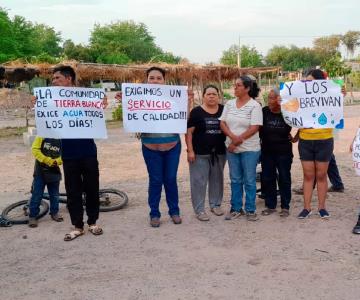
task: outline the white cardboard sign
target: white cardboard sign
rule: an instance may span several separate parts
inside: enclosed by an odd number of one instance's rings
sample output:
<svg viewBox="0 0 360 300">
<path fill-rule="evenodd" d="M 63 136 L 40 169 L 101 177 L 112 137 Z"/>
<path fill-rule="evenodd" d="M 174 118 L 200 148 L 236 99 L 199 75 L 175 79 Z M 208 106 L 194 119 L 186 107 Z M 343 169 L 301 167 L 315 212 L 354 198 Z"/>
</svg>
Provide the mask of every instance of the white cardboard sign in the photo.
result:
<svg viewBox="0 0 360 300">
<path fill-rule="evenodd" d="M 162 85 L 156 84 L 145 84 L 123 83 L 122 90 L 123 125 L 126 132 L 153 133 L 185 133 L 187 129 L 187 119 L 188 99 L 187 86 Z"/>
<path fill-rule="evenodd" d="M 76 138 L 98 138 L 100 139 L 107 138 L 107 134 L 102 99 L 106 96 L 103 89 L 69 87 L 43 87 L 34 89 L 34 94 L 37 98 L 35 106 L 35 117 L 37 130 L 37 134 L 42 137 L 51 138 L 67 138 L 71 139 Z"/>
<path fill-rule="evenodd" d="M 295 81 L 280 83 L 281 109 L 285 122 L 292 127 L 301 128 L 336 128 L 341 129 L 344 127 L 343 108 L 343 96 L 341 92 L 341 86 L 339 83 L 332 80 L 308 80 L 304 81 Z"/>
</svg>

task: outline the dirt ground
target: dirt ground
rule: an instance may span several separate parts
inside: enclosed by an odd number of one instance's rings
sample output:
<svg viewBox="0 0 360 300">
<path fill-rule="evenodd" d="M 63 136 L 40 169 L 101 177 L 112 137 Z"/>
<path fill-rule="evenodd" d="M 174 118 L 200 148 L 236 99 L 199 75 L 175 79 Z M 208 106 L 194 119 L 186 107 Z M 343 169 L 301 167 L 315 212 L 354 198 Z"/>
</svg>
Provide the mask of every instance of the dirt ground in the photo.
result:
<svg viewBox="0 0 360 300">
<path fill-rule="evenodd" d="M 327 222 L 314 215 L 308 220 L 297 220 L 296 215 L 302 208 L 302 197 L 294 195 L 292 199 L 290 217 L 284 220 L 277 215 L 263 217 L 257 222 L 248 222 L 242 218 L 230 221 L 211 215 L 210 222 L 200 222 L 194 216 L 190 202 L 189 179 L 186 157 L 183 150 L 178 176 L 180 203 L 183 219 L 183 225 L 173 225 L 168 218 L 164 197 L 161 204 L 162 222 L 160 229 L 150 228 L 148 224 L 147 189 L 147 174 L 141 153 L 140 142 L 118 129 L 109 129 L 109 138 L 97 142 L 99 155 L 101 187 L 117 188 L 127 192 L 130 200 L 127 208 L 114 212 L 102 213 L 99 222 L 104 227 L 104 235 L 96 237 L 88 234 L 71 242 L 63 242 L 63 236 L 71 229 L 69 217 L 65 207 L 61 205 L 61 211 L 65 217 L 65 223 L 55 223 L 46 215 L 35 230 L 22 225 L 0 229 L 0 299 L 214 299 L 335 299 L 358 300 L 360 293 L 360 237 L 350 233 L 356 221 L 356 212 L 360 204 L 359 185 L 360 181 L 352 169 L 348 146 L 360 122 L 360 106 L 347 106 L 345 110 L 346 128 L 337 135 L 335 153 L 346 190 L 344 194 L 329 194 L 327 205 L 332 217 Z M 0 209 L 15 201 L 28 198 L 34 159 L 19 137 L 0 140 Z M 293 186 L 301 186 L 302 174 L 296 147 L 292 171 Z M 226 187 L 223 207 L 227 210 L 229 206 L 229 177 L 226 169 Z M 258 212 L 264 208 L 263 200 L 257 199 Z M 315 195 L 313 200 L 314 210 L 317 202 Z"/>
</svg>

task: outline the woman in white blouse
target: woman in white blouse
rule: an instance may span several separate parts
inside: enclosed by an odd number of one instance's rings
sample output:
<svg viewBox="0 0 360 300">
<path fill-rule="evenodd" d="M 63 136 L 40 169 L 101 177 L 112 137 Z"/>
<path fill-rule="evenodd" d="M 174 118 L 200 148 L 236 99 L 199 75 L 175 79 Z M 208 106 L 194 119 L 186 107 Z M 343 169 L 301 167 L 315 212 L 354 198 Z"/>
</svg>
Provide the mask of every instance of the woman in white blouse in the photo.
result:
<svg viewBox="0 0 360 300">
<path fill-rule="evenodd" d="M 227 158 L 229 166 L 231 185 L 231 208 L 224 219 L 229 220 L 234 219 L 246 214 L 248 221 L 257 221 L 256 206 L 256 166 L 258 162 L 260 154 L 260 141 L 258 132 L 263 120 L 261 105 L 255 99 L 258 95 L 260 90 L 255 80 L 249 76 L 242 76 L 235 81 L 234 93 L 237 99 L 230 100 L 226 103 L 222 114 L 220 118 L 221 122 L 221 128 L 226 136 Z M 243 210 L 243 193 L 245 190 L 245 206 Z"/>
</svg>

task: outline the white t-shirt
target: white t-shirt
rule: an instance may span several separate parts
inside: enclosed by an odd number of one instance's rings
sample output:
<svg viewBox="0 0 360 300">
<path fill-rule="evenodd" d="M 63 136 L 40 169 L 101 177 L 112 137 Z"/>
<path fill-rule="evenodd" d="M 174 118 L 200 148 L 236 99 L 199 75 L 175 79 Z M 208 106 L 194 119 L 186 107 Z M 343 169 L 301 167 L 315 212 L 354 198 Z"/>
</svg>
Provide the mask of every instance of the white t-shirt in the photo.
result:
<svg viewBox="0 0 360 300">
<path fill-rule="evenodd" d="M 250 125 L 263 125 L 263 118 L 261 105 L 258 102 L 251 98 L 245 105 L 240 108 L 236 108 L 236 99 L 230 100 L 225 104 L 223 112 L 219 119 L 225 122 L 232 133 L 238 136 L 240 135 L 248 129 Z M 257 131 L 254 135 L 247 139 L 235 149 L 235 153 L 243 152 L 248 151 L 260 151 L 260 143 L 259 134 Z M 231 139 L 227 136 L 225 143 L 227 147 L 231 144 Z"/>
</svg>

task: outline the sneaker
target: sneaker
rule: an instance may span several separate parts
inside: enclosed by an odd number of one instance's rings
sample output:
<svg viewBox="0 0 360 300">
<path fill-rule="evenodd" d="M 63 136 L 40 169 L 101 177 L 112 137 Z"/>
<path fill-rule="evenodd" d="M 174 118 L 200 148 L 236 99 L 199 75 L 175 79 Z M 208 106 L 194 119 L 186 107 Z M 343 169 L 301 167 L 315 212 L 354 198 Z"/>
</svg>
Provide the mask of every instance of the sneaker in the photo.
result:
<svg viewBox="0 0 360 300">
<path fill-rule="evenodd" d="M 56 222 L 63 222 L 64 220 L 62 216 L 62 215 L 59 214 L 59 213 L 55 213 L 57 214 L 51 215 L 51 219 L 55 221 Z"/>
<path fill-rule="evenodd" d="M 326 209 L 320 209 L 318 212 L 318 213 L 321 219 L 322 218 L 329 218 L 330 216 L 330 215 L 327 211 Z"/>
<path fill-rule="evenodd" d="M 336 188 L 333 186 L 331 186 L 328 190 L 328 192 L 333 192 L 344 193 L 344 187 Z"/>
<path fill-rule="evenodd" d="M 259 219 L 256 213 L 254 212 L 247 212 L 246 215 L 247 221 L 257 221 Z"/>
<path fill-rule="evenodd" d="M 223 210 L 219 207 L 213 207 L 215 208 L 211 208 L 211 212 L 215 215 L 218 216 L 222 216 L 224 214 Z"/>
<path fill-rule="evenodd" d="M 357 223 L 353 229 L 352 232 L 355 234 L 360 234 L 360 217 Z"/>
<path fill-rule="evenodd" d="M 38 220 L 35 218 L 29 218 L 28 225 L 29 227 L 34 228 L 38 226 Z"/>
<path fill-rule="evenodd" d="M 160 218 L 154 217 L 150 219 L 150 226 L 155 228 L 160 227 Z"/>
<path fill-rule="evenodd" d="M 281 209 L 281 211 L 279 213 L 280 217 L 288 217 L 290 213 L 289 214 L 289 209 Z"/>
<path fill-rule="evenodd" d="M 243 209 L 242 208 L 239 212 L 231 210 L 225 215 L 225 220 L 231 220 L 236 219 L 243 215 L 245 215 L 245 213 Z"/>
<path fill-rule="evenodd" d="M 171 218 L 174 224 L 181 224 L 182 222 L 182 220 L 180 216 L 178 215 L 172 215 Z"/>
<path fill-rule="evenodd" d="M 197 215 L 197 219 L 200 221 L 209 221 L 210 219 L 208 215 L 207 216 L 206 212 L 201 212 Z"/>
<path fill-rule="evenodd" d="M 311 214 L 312 213 L 311 210 L 303 209 L 297 217 L 299 219 L 303 219 L 308 218 Z"/>
</svg>

